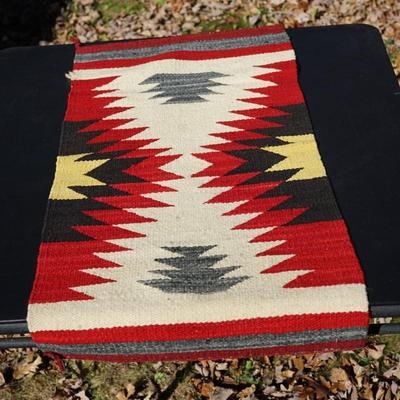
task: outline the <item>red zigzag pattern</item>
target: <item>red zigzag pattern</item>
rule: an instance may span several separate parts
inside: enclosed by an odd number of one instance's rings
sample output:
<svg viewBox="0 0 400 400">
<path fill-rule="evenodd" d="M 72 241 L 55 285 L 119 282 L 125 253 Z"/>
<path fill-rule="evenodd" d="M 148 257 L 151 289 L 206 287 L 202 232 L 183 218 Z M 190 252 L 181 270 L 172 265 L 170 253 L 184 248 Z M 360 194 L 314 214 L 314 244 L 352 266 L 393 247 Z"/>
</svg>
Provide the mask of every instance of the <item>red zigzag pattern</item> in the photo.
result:
<svg viewBox="0 0 400 400">
<path fill-rule="evenodd" d="M 110 184 L 112 188 L 120 193 L 117 195 L 92 198 L 97 202 L 102 203 L 107 207 L 99 210 L 81 210 L 84 214 L 102 223 L 102 225 L 76 226 L 71 227 L 89 237 L 88 241 L 68 242 L 42 243 L 39 251 L 37 280 L 41 287 L 41 291 L 34 291 L 30 303 L 43 303 L 92 299 L 92 297 L 73 289 L 82 286 L 106 283 L 113 281 L 82 271 L 88 269 L 120 267 L 118 264 L 100 258 L 94 253 L 126 251 L 127 248 L 106 242 L 110 240 L 127 238 L 144 237 L 142 233 L 129 231 L 112 225 L 123 223 L 153 223 L 154 219 L 144 217 L 139 214 L 125 211 L 124 208 L 168 207 L 169 204 L 145 197 L 145 194 L 175 190 L 155 182 L 182 178 L 161 168 L 181 155 L 168 155 L 160 156 L 159 153 L 169 150 L 165 148 L 155 149 L 142 149 L 145 145 L 158 140 L 124 140 L 135 136 L 148 127 L 129 129 L 118 128 L 135 119 L 114 119 L 108 118 L 131 107 L 108 107 L 111 103 L 122 98 L 117 96 L 109 97 L 97 97 L 101 94 L 113 92 L 110 90 L 98 90 L 103 86 L 115 80 L 118 76 L 105 78 L 82 80 L 73 80 L 65 120 L 66 122 L 96 121 L 76 133 L 99 132 L 96 137 L 88 141 L 88 144 L 102 144 L 106 145 L 97 153 L 110 154 L 109 162 L 116 158 L 132 158 L 132 166 L 122 172 L 136 178 L 142 178 L 143 182 L 125 183 Z M 69 272 L 67 274 L 60 267 L 67 258 L 69 264 L 64 266 Z M 46 275 L 47 269 L 59 272 Z"/>
<path fill-rule="evenodd" d="M 203 187 L 232 187 L 226 191 L 210 200 L 209 203 L 228 203 L 240 200 L 247 201 L 229 212 L 224 216 L 251 213 L 260 213 L 255 217 L 233 229 L 265 228 L 275 226 L 274 230 L 254 238 L 252 242 L 286 241 L 279 245 L 258 255 L 260 256 L 293 254 L 294 256 L 263 272 L 271 273 L 303 269 L 309 271 L 285 286 L 291 288 L 363 282 L 362 273 L 354 274 L 354 263 L 358 262 L 348 240 L 342 240 L 347 233 L 343 220 L 297 225 L 286 225 L 293 219 L 305 212 L 305 208 L 274 210 L 276 206 L 288 200 L 288 196 L 258 198 L 265 192 L 285 183 L 281 181 L 253 184 L 242 184 L 264 171 L 226 175 L 247 161 L 228 153 L 235 150 L 248 150 L 256 147 L 239 142 L 266 138 L 253 130 L 257 129 L 273 129 L 282 125 L 262 118 L 287 115 L 278 107 L 304 103 L 304 98 L 298 85 L 295 60 L 262 66 L 278 71 L 256 76 L 257 79 L 277 83 L 275 86 L 247 90 L 264 95 L 239 100 L 262 107 L 231 112 L 248 118 L 220 123 L 232 127 L 236 131 L 210 134 L 230 141 L 219 145 L 204 145 L 211 152 L 195 154 L 195 156 L 210 163 L 208 167 L 193 176 L 198 177 L 205 176 L 214 177 Z M 181 178 L 177 175 L 163 170 L 163 166 L 177 159 L 180 155 L 159 155 L 169 148 L 149 149 L 142 148 L 159 139 L 140 140 L 130 139 L 148 127 L 128 129 L 119 128 L 135 119 L 112 119 L 111 116 L 131 107 L 110 107 L 109 105 L 122 97 L 97 97 L 113 91 L 98 89 L 119 77 L 115 76 L 106 78 L 73 81 L 65 121 L 96 121 L 79 132 L 98 132 L 97 136 L 89 140 L 88 144 L 105 144 L 98 153 L 110 156 L 110 162 L 115 158 L 132 159 L 132 166 L 122 172 L 141 179 L 145 182 L 111 184 L 112 188 L 119 191 L 120 195 L 97 197 L 92 200 L 113 207 L 97 210 L 81 210 L 84 214 L 100 222 L 104 225 L 76 226 L 72 228 L 93 239 L 82 242 L 42 243 L 38 262 L 47 268 L 59 267 L 61 259 L 68 253 L 68 273 L 53 274 L 51 279 L 44 280 L 45 268 L 40 268 L 36 279 L 46 282 L 47 290 L 38 292 L 30 300 L 34 303 L 92 299 L 91 297 L 73 289 L 74 287 L 104 283 L 112 281 L 81 270 L 100 268 L 114 268 L 120 265 L 97 257 L 94 253 L 125 251 L 125 248 L 105 241 L 114 239 L 144 237 L 140 232 L 132 232 L 112 225 L 123 223 L 151 223 L 156 221 L 122 209 L 127 208 L 166 207 L 170 205 L 142 196 L 146 194 L 175 190 L 156 183 Z M 337 272 L 348 268 L 353 270 L 353 274 L 341 274 Z M 337 240 L 331 240 L 332 230 L 336 233 Z M 305 247 L 304 242 L 319 244 Z"/>
<path fill-rule="evenodd" d="M 362 269 L 353 267 L 359 263 L 350 242 L 347 238 L 347 229 L 343 220 L 327 221 L 295 225 L 286 225 L 305 212 L 308 208 L 293 208 L 274 210 L 275 207 L 287 201 L 291 196 L 275 196 L 260 198 L 257 197 L 285 183 L 285 181 L 266 182 L 254 184 L 243 184 L 248 180 L 265 172 L 246 173 L 226 175 L 246 161 L 232 155 L 228 151 L 257 148 L 253 146 L 240 144 L 244 140 L 265 139 L 266 136 L 253 131 L 257 129 L 270 129 L 272 134 L 273 129 L 283 126 L 263 118 L 282 116 L 288 114 L 277 107 L 304 103 L 304 99 L 297 81 L 296 64 L 294 60 L 261 66 L 267 68 L 275 68 L 276 72 L 259 75 L 253 78 L 275 83 L 276 87 L 268 85 L 264 88 L 247 89 L 264 96 L 241 99 L 239 100 L 258 105 L 263 107 L 232 112 L 249 118 L 219 123 L 237 129 L 233 132 L 213 133 L 212 135 L 231 141 L 220 145 L 204 146 L 215 151 L 198 154 L 194 156 L 209 162 L 210 166 L 195 175 L 216 177 L 202 186 L 205 187 L 233 187 L 210 200 L 209 203 L 227 203 L 248 200 L 225 214 L 225 216 L 250 213 L 259 213 L 259 215 L 233 229 L 249 229 L 277 227 L 273 230 L 254 238 L 251 242 L 266 242 L 281 241 L 282 243 L 264 252 L 259 253 L 258 256 L 276 255 L 293 255 L 292 257 L 261 273 L 273 273 L 302 270 L 309 271 L 284 286 L 288 288 L 294 288 L 355 283 L 363 283 Z M 346 270 L 353 271 L 348 274 Z"/>
</svg>

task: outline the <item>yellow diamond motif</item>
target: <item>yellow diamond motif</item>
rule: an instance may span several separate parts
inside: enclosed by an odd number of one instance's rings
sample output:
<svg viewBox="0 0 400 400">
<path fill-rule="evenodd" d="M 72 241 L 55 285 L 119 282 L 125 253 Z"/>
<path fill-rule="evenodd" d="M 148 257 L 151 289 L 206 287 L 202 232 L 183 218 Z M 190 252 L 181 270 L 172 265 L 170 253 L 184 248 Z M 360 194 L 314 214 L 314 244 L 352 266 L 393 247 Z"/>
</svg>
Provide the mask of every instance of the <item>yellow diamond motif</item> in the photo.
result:
<svg viewBox="0 0 400 400">
<path fill-rule="evenodd" d="M 286 136 L 280 136 L 277 138 L 290 143 L 278 146 L 269 146 L 264 148 L 264 150 L 278 154 L 286 158 L 266 170 L 269 172 L 276 171 L 280 171 L 292 169 L 301 169 L 288 180 L 289 181 L 311 179 L 326 176 L 326 172 L 321 160 L 315 139 L 314 134 L 304 134 L 306 135 Z"/>
<path fill-rule="evenodd" d="M 70 188 L 74 186 L 94 186 L 105 185 L 105 183 L 86 175 L 86 174 L 110 160 L 107 159 L 97 160 L 79 161 L 79 159 L 91 153 L 85 153 L 76 155 L 60 156 L 57 157 L 55 177 L 53 183 L 49 198 L 53 200 L 74 200 L 88 198 Z"/>
</svg>

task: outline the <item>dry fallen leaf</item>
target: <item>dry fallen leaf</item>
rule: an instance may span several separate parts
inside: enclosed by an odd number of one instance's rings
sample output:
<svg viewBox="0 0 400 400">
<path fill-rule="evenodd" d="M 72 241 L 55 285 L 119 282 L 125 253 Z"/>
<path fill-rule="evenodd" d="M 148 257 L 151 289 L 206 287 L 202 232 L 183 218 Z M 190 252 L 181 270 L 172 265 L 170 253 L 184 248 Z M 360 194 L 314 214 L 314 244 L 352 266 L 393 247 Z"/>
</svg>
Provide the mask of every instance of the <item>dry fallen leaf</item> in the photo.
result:
<svg viewBox="0 0 400 400">
<path fill-rule="evenodd" d="M 315 390 L 317 393 L 317 398 L 325 398 L 330 394 L 330 390 L 324 385 L 316 381 L 312 378 L 306 375 L 305 375 L 301 378 L 303 379 L 309 383 L 310 387 L 305 387 L 304 389 L 307 394 L 311 394 Z"/>
<path fill-rule="evenodd" d="M 204 364 L 204 362 L 201 362 L 202 365 L 201 365 L 198 363 L 197 362 L 194 366 L 194 369 L 200 374 L 205 377 L 208 377 L 210 373 L 207 367 L 207 364 Z"/>
<path fill-rule="evenodd" d="M 132 384 L 132 383 L 129 383 L 125 384 L 125 390 L 119 391 L 116 396 L 116 399 L 119 400 L 129 400 L 131 396 L 135 393 L 136 389 L 135 385 Z"/>
<path fill-rule="evenodd" d="M 204 383 L 201 385 L 201 389 L 200 391 L 201 395 L 207 398 L 211 398 L 210 397 L 214 390 L 214 386 L 213 382 L 206 382 L 208 383 Z"/>
<path fill-rule="evenodd" d="M 74 381 L 70 381 L 69 386 L 72 389 L 77 389 L 81 387 L 83 383 L 82 379 L 78 379 Z"/>
<path fill-rule="evenodd" d="M 83 390 L 74 395 L 80 400 L 91 400 L 87 396 L 85 392 L 85 390 Z"/>
<path fill-rule="evenodd" d="M 365 382 L 365 383 L 362 390 L 361 389 L 360 398 L 367 400 L 374 400 L 374 396 L 370 385 L 369 382 Z"/>
<path fill-rule="evenodd" d="M 383 385 L 379 385 L 377 390 L 375 394 L 375 400 L 380 400 L 384 397 L 385 393 L 385 389 L 384 389 Z"/>
<path fill-rule="evenodd" d="M 284 0 L 271 0 L 271 5 L 275 6 L 279 6 L 283 4 L 286 1 Z"/>
<path fill-rule="evenodd" d="M 351 393 L 350 400 L 358 400 L 359 396 L 358 398 L 358 393 L 357 389 L 353 386 Z"/>
<path fill-rule="evenodd" d="M 322 385 L 326 387 L 328 389 L 330 389 L 331 385 L 329 381 L 322 375 L 319 378 L 319 379 Z"/>
<path fill-rule="evenodd" d="M 0 371 L 0 386 L 1 386 L 5 384 L 5 380 L 4 376 Z"/>
<path fill-rule="evenodd" d="M 216 366 L 216 370 L 223 371 L 228 369 L 228 363 L 226 362 L 222 362 L 224 363 L 217 363 Z"/>
<path fill-rule="evenodd" d="M 396 377 L 398 379 L 400 379 L 400 366 L 395 366 L 386 371 L 383 375 L 385 378 L 389 378 Z"/>
<path fill-rule="evenodd" d="M 330 381 L 334 384 L 332 387 L 332 391 L 335 392 L 334 388 L 339 390 L 340 391 L 349 391 L 352 386 L 351 382 L 346 372 L 343 368 L 332 368 L 330 376 Z"/>
<path fill-rule="evenodd" d="M 116 395 L 116 400 L 128 400 L 128 399 L 125 394 L 124 391 L 119 391 Z"/>
<path fill-rule="evenodd" d="M 282 371 L 282 376 L 286 378 L 291 378 L 295 375 L 295 371 L 291 370 L 286 370 Z"/>
<path fill-rule="evenodd" d="M 326 361 L 330 359 L 331 359 L 335 360 L 336 358 L 335 354 L 332 352 L 328 352 L 324 353 L 321 353 L 316 356 L 317 359 L 322 361 Z"/>
<path fill-rule="evenodd" d="M 400 398 L 400 393 L 399 388 L 397 383 L 393 381 L 390 388 L 392 393 L 396 396 L 397 394 Z"/>
<path fill-rule="evenodd" d="M 214 390 L 211 394 L 209 398 L 211 400 L 227 400 L 233 392 L 235 391 L 229 388 L 217 387 L 216 386 Z"/>
<path fill-rule="evenodd" d="M 94 3 L 94 0 L 80 0 L 77 2 L 84 6 L 86 6 L 90 5 Z"/>
<path fill-rule="evenodd" d="M 304 368 L 304 362 L 302 358 L 303 357 L 294 357 L 293 360 L 293 364 L 296 369 L 300 372 L 302 372 Z"/>
<path fill-rule="evenodd" d="M 375 345 L 373 346 L 368 348 L 367 351 L 368 356 L 376 360 L 380 359 L 383 355 L 383 351 L 385 347 L 385 345 Z"/>
<path fill-rule="evenodd" d="M 132 384 L 132 383 L 128 383 L 125 385 L 126 393 L 127 391 L 127 396 L 128 398 L 134 394 L 136 389 L 135 385 Z"/>
<path fill-rule="evenodd" d="M 238 384 L 231 376 L 227 375 L 226 374 L 223 378 L 223 382 L 228 385 L 236 385 Z"/>
<path fill-rule="evenodd" d="M 29 356 L 28 358 L 23 360 L 17 364 L 13 372 L 13 378 L 17 380 L 22 378 L 27 375 L 32 374 L 37 371 L 38 366 L 42 363 L 42 360 L 40 356 L 37 356 L 34 360 L 33 362 L 29 362 Z"/>
<path fill-rule="evenodd" d="M 333 382 L 345 381 L 349 379 L 345 370 L 341 368 L 332 368 L 330 376 L 330 380 Z"/>
<path fill-rule="evenodd" d="M 266 395 L 270 395 L 276 391 L 277 391 L 277 390 L 276 386 L 266 386 L 263 391 L 264 394 Z"/>
<path fill-rule="evenodd" d="M 237 394 L 238 398 L 243 400 L 251 398 L 251 397 L 257 388 L 253 385 L 251 385 L 251 386 L 244 389 Z"/>
<path fill-rule="evenodd" d="M 262 359 L 263 363 L 269 366 L 271 365 L 271 361 L 269 357 L 267 356 L 263 356 Z"/>
<path fill-rule="evenodd" d="M 208 360 L 207 363 L 208 368 L 212 379 L 213 378 L 214 378 L 215 367 L 216 363 L 214 361 Z"/>
<path fill-rule="evenodd" d="M 282 383 L 284 380 L 284 376 L 282 374 L 283 365 L 279 365 L 275 367 L 274 374 L 276 382 L 277 383 Z"/>
</svg>

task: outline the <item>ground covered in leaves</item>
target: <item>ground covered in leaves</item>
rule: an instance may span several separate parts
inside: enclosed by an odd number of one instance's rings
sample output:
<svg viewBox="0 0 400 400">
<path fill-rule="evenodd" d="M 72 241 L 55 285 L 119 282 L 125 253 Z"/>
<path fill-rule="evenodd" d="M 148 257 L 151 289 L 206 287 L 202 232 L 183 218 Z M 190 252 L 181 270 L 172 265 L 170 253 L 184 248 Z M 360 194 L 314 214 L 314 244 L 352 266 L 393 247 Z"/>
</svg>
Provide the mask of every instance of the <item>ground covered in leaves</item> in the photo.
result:
<svg viewBox="0 0 400 400">
<path fill-rule="evenodd" d="M 381 400 L 400 399 L 400 339 L 394 335 L 372 339 L 366 348 L 356 352 L 326 353 L 287 357 L 271 357 L 213 362 L 121 364 L 92 362 L 66 361 L 64 373 L 60 371 L 52 359 L 35 350 L 14 350 L 0 351 L 0 400 L 42 400 L 168 399 L 241 400 L 288 399 L 354 399 Z M 33 0 L 25 0 L 25 12 L 12 5 L 18 2 L 3 2 L 0 6 L 13 12 L 0 14 L 0 39 L 2 47 L 13 45 L 67 43 L 74 36 L 83 42 L 157 36 L 248 27 L 282 22 L 287 27 L 293 27 L 347 23 L 366 23 L 376 26 L 381 32 L 396 74 L 400 79 L 400 1 L 396 0 L 222 0 L 174 1 L 156 0 L 62 0 L 49 2 L 48 14 L 45 19 Z M 19 28 L 22 19 L 24 29 Z M 35 21 L 40 27 L 36 30 Z"/>
<path fill-rule="evenodd" d="M 400 77 L 400 0 L 229 0 L 199 0 L 195 1 L 175 0 L 72 0 L 63 10 L 61 14 L 56 20 L 54 31 L 55 37 L 49 42 L 66 43 L 72 36 L 76 36 L 83 42 L 101 40 L 111 40 L 144 37 L 154 37 L 167 36 L 172 34 L 191 33 L 257 26 L 268 24 L 281 23 L 286 27 L 317 26 L 335 24 L 361 23 L 373 25 L 380 30 L 388 50 L 391 61 L 399 79 Z"/>
<path fill-rule="evenodd" d="M 0 400 L 86 400 L 90 399 L 99 400 L 113 399 L 118 400 L 139 399 L 214 400 L 317 399 L 350 399 L 383 400 L 400 399 L 400 343 L 399 338 L 388 336 L 372 339 L 365 349 L 353 352 L 308 354 L 288 357 L 265 357 L 250 359 L 194 362 L 142 363 L 118 364 L 95 362 L 65 361 L 65 371 L 61 372 L 52 359 L 35 350 L 9 350 L 0 352 Z"/>
</svg>

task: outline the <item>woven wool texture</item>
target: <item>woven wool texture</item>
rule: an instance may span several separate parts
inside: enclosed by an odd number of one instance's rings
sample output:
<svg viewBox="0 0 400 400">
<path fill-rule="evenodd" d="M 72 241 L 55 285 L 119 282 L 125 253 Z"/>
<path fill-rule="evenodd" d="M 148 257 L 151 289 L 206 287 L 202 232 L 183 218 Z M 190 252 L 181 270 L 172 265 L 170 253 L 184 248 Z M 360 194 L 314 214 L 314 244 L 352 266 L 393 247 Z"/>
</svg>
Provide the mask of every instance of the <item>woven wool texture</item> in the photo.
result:
<svg viewBox="0 0 400 400">
<path fill-rule="evenodd" d="M 28 324 L 32 337 L 41 349 L 69 357 L 118 361 L 172 360 L 228 357 L 361 347 L 364 343 L 368 321 L 368 305 L 362 272 L 327 178 L 298 81 L 295 54 L 285 30 L 279 26 L 237 31 L 93 45 L 77 45 L 62 136 L 28 313 Z"/>
</svg>

